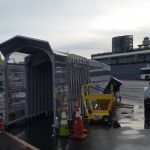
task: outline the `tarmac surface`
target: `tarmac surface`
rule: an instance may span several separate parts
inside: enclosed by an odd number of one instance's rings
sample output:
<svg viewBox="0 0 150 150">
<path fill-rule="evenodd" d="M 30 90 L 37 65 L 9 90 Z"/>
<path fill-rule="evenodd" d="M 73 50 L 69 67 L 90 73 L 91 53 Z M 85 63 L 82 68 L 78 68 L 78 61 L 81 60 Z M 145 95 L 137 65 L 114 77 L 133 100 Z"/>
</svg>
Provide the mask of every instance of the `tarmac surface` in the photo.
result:
<svg viewBox="0 0 150 150">
<path fill-rule="evenodd" d="M 43 118 L 43 120 L 39 122 L 36 122 L 24 129 L 20 132 L 12 133 L 21 139 L 35 146 L 41 150 L 97 150 L 101 149 L 106 150 L 148 150 L 150 149 L 150 139 L 149 141 L 150 130 L 144 128 L 144 110 L 143 106 L 144 102 L 144 87 L 147 86 L 149 82 L 145 81 L 129 81 L 125 80 L 127 81 L 123 81 L 123 86 L 121 87 L 122 101 L 123 103 L 134 104 L 134 114 L 132 109 L 127 109 L 123 108 L 117 111 L 118 115 L 117 117 L 122 128 L 105 128 L 101 126 L 97 125 L 87 125 L 88 131 L 88 135 L 86 139 L 82 140 L 74 140 L 70 138 L 56 138 L 56 139 L 51 137 L 51 121 Z M 7 150 L 12 150 L 8 148 Z"/>
</svg>

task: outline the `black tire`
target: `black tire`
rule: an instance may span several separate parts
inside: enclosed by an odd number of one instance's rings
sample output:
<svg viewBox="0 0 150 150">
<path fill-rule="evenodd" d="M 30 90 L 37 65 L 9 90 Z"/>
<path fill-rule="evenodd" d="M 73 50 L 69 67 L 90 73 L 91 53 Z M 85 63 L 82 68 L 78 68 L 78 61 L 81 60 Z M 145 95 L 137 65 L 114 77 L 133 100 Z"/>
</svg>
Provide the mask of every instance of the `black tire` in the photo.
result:
<svg viewBox="0 0 150 150">
<path fill-rule="evenodd" d="M 110 117 L 108 116 L 104 116 L 102 119 L 104 123 L 109 123 L 110 119 Z"/>
<path fill-rule="evenodd" d="M 102 121 L 103 126 L 106 127 L 111 127 L 112 125 L 112 112 L 110 110 L 109 116 L 103 116 Z"/>
<path fill-rule="evenodd" d="M 146 81 L 150 80 L 150 77 L 146 75 L 145 78 Z"/>
</svg>

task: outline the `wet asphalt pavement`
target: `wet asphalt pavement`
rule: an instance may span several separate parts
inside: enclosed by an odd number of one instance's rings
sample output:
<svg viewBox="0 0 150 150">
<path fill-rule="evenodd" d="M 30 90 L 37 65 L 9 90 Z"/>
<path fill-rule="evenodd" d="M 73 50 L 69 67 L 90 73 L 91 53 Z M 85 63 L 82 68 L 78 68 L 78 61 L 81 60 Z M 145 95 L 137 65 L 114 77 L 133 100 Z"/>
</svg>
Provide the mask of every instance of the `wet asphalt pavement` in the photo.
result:
<svg viewBox="0 0 150 150">
<path fill-rule="evenodd" d="M 148 82 L 144 81 L 122 81 L 124 82 L 122 88 L 121 86 L 122 101 L 123 103 L 127 103 L 134 104 L 135 106 L 134 111 L 134 115 L 130 109 L 123 109 L 119 110 L 118 114 L 119 122 L 121 126 L 121 128 L 104 128 L 101 126 L 96 125 L 94 126 L 89 125 L 87 126 L 88 130 L 88 136 L 86 139 L 82 140 L 73 140 L 70 138 L 61 138 L 53 139 L 51 136 L 51 121 L 46 119 L 34 123 L 18 133 L 15 133 L 16 136 L 26 141 L 35 146 L 41 150 L 97 150 L 101 149 L 106 150 L 148 150 L 150 149 L 150 142 L 149 138 L 150 134 L 150 130 L 145 130 L 144 127 L 144 110 L 143 106 L 144 100 L 143 96 L 144 92 L 143 88 L 144 86 L 148 86 Z"/>
</svg>

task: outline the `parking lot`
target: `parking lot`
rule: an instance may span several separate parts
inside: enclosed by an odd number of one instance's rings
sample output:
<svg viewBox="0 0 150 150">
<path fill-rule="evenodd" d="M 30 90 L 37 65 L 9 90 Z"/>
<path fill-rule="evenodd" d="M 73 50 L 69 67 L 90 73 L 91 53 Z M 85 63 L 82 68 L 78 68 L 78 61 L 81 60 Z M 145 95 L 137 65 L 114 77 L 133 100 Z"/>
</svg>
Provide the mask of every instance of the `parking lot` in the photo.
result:
<svg viewBox="0 0 150 150">
<path fill-rule="evenodd" d="M 143 103 L 144 87 L 149 85 L 149 82 L 148 81 L 136 80 L 123 80 L 122 83 L 123 81 L 123 85 L 121 87 L 121 93 L 123 100 L 124 101 L 126 102 L 135 104 L 143 106 L 144 102 Z"/>
</svg>

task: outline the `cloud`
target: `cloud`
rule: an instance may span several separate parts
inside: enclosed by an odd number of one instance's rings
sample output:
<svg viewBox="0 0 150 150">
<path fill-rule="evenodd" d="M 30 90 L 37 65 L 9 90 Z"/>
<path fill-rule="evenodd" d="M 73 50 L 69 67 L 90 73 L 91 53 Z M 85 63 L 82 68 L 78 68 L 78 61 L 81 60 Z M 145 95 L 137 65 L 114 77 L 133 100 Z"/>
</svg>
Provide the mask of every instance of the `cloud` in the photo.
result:
<svg viewBox="0 0 150 150">
<path fill-rule="evenodd" d="M 149 26 L 150 22 L 148 18 L 150 11 L 149 7 L 150 5 L 150 0 L 144 0 L 143 1 L 137 0 L 126 0 L 122 1 L 118 0 L 79 0 L 44 0 L 40 1 L 34 0 L 0 0 L 0 20 L 1 18 L 0 31 L 1 34 L 0 39 L 0 43 L 16 35 L 23 35 L 41 39 L 49 41 L 53 49 L 66 50 L 73 50 L 73 52 L 80 54 L 85 54 L 85 49 L 87 49 L 88 56 L 90 56 L 91 49 L 93 54 L 95 52 L 100 52 L 111 51 L 111 40 L 113 36 L 132 34 L 134 35 L 134 44 L 140 42 L 144 36 L 149 36 L 149 32 L 150 30 Z"/>
</svg>

